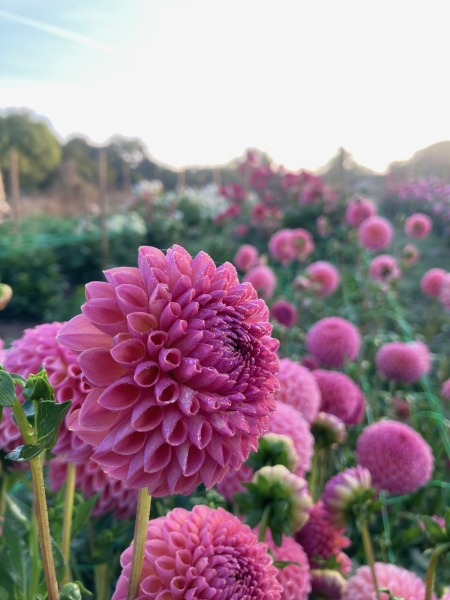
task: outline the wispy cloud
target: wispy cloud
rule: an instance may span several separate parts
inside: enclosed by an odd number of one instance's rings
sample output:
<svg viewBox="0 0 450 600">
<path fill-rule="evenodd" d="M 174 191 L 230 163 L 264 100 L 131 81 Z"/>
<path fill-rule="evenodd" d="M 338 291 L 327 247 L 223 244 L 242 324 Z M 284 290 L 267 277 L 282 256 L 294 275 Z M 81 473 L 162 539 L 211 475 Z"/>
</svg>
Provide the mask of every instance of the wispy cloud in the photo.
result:
<svg viewBox="0 0 450 600">
<path fill-rule="evenodd" d="M 59 27 L 50 25 L 46 23 L 19 15 L 0 9 L 0 18 L 42 31 L 52 35 L 67 39 L 80 44 L 94 48 L 102 52 L 115 55 L 119 55 L 120 51 L 113 46 L 104 43 L 84 35 Z"/>
</svg>

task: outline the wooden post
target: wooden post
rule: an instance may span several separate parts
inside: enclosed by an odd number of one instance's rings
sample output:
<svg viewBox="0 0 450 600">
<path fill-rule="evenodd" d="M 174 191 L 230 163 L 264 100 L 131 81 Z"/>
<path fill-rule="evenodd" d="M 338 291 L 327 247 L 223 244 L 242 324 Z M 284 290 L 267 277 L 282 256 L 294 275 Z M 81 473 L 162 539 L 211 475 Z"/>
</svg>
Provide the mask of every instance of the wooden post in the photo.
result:
<svg viewBox="0 0 450 600">
<path fill-rule="evenodd" d="M 11 194 L 17 239 L 20 239 L 21 231 L 20 222 L 21 218 L 20 201 L 19 167 L 19 159 L 17 151 L 13 150 L 11 153 L 10 162 L 10 174 Z"/>
<path fill-rule="evenodd" d="M 106 151 L 103 147 L 99 152 L 99 194 L 100 216 L 101 243 L 102 263 L 104 269 L 108 268 L 109 256 L 109 244 L 106 220 L 108 215 L 107 177 L 107 160 Z"/>
</svg>

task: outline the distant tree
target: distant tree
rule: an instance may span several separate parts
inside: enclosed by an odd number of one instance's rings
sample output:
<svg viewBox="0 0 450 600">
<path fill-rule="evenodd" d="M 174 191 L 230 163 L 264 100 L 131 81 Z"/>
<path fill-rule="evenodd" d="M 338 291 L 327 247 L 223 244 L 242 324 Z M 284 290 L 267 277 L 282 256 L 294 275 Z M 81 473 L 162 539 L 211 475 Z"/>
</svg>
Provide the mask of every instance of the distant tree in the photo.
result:
<svg viewBox="0 0 450 600">
<path fill-rule="evenodd" d="M 65 144 L 62 149 L 62 158 L 64 163 L 71 161 L 75 164 L 78 174 L 86 183 L 97 184 L 98 180 L 98 148 L 89 144 L 84 138 L 78 137 L 74 137 Z"/>
</svg>

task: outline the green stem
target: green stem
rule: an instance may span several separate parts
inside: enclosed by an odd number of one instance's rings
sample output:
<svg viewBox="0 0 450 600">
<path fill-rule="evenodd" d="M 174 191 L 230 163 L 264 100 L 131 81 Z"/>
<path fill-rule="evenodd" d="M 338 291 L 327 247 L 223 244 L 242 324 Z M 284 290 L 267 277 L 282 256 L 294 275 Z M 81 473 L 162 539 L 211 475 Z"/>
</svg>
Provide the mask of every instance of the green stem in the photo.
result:
<svg viewBox="0 0 450 600">
<path fill-rule="evenodd" d="M 368 562 L 372 577 L 372 580 L 377 599 L 380 600 L 380 594 L 375 569 L 375 563 L 372 545 L 369 532 L 365 518 L 363 517 L 360 524 L 360 528 L 363 540 L 363 543 L 367 561 Z"/>
<path fill-rule="evenodd" d="M 138 594 L 140 583 L 146 538 L 151 502 L 151 497 L 148 493 L 147 488 L 141 488 L 139 491 L 135 529 L 134 542 L 130 577 L 128 587 L 127 600 L 135 600 Z"/>
<path fill-rule="evenodd" d="M 9 475 L 4 469 L 1 475 L 0 501 L 0 528 L 5 514 L 7 493 L 9 481 Z M 0 470 L 1 468 L 1 462 L 0 464 Z"/>
<path fill-rule="evenodd" d="M 389 563 L 394 564 L 394 555 L 392 550 L 391 537 L 391 533 L 389 519 L 385 499 L 386 501 L 386 496 L 384 492 L 380 492 L 380 498 L 382 502 L 382 518 L 385 535 L 385 544 L 386 544 Z"/>
<path fill-rule="evenodd" d="M 450 550 L 450 543 L 444 543 L 446 544 L 441 544 L 436 547 L 433 552 L 430 559 L 425 580 L 426 586 L 425 600 L 431 600 L 435 581 L 435 576 L 437 564 L 440 556 L 444 553 Z"/>
<path fill-rule="evenodd" d="M 31 444 L 35 443 L 35 439 L 34 430 L 27 418 L 20 402 L 16 396 L 14 405 L 12 406 L 12 410 L 20 431 L 25 444 Z"/>
<path fill-rule="evenodd" d="M 107 562 L 103 564 L 94 565 L 95 576 L 95 580 L 96 596 L 97 600 L 108 600 L 109 576 L 109 571 Z"/>
<path fill-rule="evenodd" d="M 321 454 L 322 450 L 316 447 L 313 454 L 311 473 L 310 481 L 309 486 L 312 498 L 314 502 L 318 499 L 318 490 L 319 468 L 319 454 Z"/>
<path fill-rule="evenodd" d="M 33 506 L 29 545 L 31 558 L 31 573 L 28 594 L 29 600 L 35 600 L 37 594 L 42 565 L 41 565 L 39 553 L 39 537 L 36 510 L 34 506 Z"/>
<path fill-rule="evenodd" d="M 70 568 L 70 547 L 72 523 L 74 499 L 75 488 L 76 468 L 75 464 L 69 462 L 67 465 L 66 486 L 64 500 L 63 526 L 62 531 L 61 551 L 66 565 L 66 570 L 61 586 L 70 581 L 71 577 Z"/>
<path fill-rule="evenodd" d="M 267 530 L 270 513 L 270 507 L 268 504 L 264 510 L 262 516 L 261 521 L 259 525 L 258 540 L 260 542 L 265 542 L 266 538 L 266 532 Z"/>
</svg>

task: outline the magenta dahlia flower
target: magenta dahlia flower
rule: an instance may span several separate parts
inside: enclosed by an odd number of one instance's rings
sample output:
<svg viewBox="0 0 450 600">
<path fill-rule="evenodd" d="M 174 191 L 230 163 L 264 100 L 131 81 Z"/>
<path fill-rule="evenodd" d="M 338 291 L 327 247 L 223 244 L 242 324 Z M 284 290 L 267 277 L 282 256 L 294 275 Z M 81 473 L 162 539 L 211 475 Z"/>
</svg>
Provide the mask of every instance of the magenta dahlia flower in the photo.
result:
<svg viewBox="0 0 450 600">
<path fill-rule="evenodd" d="M 384 490 L 392 494 L 405 494 L 415 491 L 429 481 L 432 475 L 434 458 L 430 447 L 420 434 L 406 424 L 390 420 L 386 420 L 374 423 L 365 428 L 357 441 L 356 451 L 359 464 L 369 470 L 372 477 L 373 485 L 378 489 Z"/>
<path fill-rule="evenodd" d="M 290 328 L 294 326 L 297 321 L 297 311 L 295 306 L 290 302 L 284 299 L 279 299 L 273 303 L 270 309 L 270 313 L 272 318 L 285 327 Z"/>
<path fill-rule="evenodd" d="M 389 246 L 393 238 L 394 232 L 392 225 L 388 220 L 382 217 L 374 216 L 363 221 L 358 229 L 358 239 L 361 246 L 369 250 L 380 250 Z"/>
<path fill-rule="evenodd" d="M 346 581 L 340 572 L 338 571 L 327 569 L 312 569 L 311 574 L 312 598 L 324 598 L 328 600 L 341 600 L 343 594 L 346 588 Z"/>
<path fill-rule="evenodd" d="M 298 564 L 290 564 L 283 568 L 278 570 L 277 578 L 282 588 L 280 600 L 308 600 L 308 595 L 311 590 L 311 581 L 308 559 L 302 547 L 290 537 L 283 535 L 281 547 L 274 544 L 269 528 L 266 533 L 266 542 L 273 553 L 276 561 L 288 562 L 289 561 Z"/>
<path fill-rule="evenodd" d="M 401 278 L 401 272 L 396 259 L 390 255 L 379 255 L 371 261 L 369 268 L 369 276 L 373 279 L 385 283 Z"/>
<path fill-rule="evenodd" d="M 335 267 L 330 263 L 326 261 L 316 261 L 308 266 L 305 271 L 307 274 L 311 284 L 309 287 L 313 294 L 320 296 L 329 296 L 336 290 L 339 284 L 339 273 Z"/>
<path fill-rule="evenodd" d="M 293 361 L 288 358 L 280 359 L 280 368 L 277 376 L 280 384 L 279 390 L 275 397 L 277 401 L 291 405 L 299 411 L 303 417 L 308 423 L 312 423 L 315 419 L 318 413 L 321 402 L 321 395 L 315 378 L 311 372 L 305 367 Z"/>
<path fill-rule="evenodd" d="M 246 598 L 258 600 L 278 600 L 281 596 L 281 587 L 277 579 L 278 570 L 274 567 L 265 543 L 258 543 L 256 534 L 236 517 L 221 508 L 214 510 L 204 505 L 197 505 L 191 512 L 178 507 L 165 516 L 149 521 L 147 529 L 147 537 L 138 598 L 191 600 L 202 599 L 225 600 L 235 598 Z M 130 574 L 133 544 L 123 552 L 121 559 L 122 570 L 112 600 L 126 600 Z"/>
<path fill-rule="evenodd" d="M 345 374 L 340 372 L 317 369 L 312 372 L 318 385 L 322 399 L 320 407 L 321 411 L 334 415 L 347 425 L 353 425 L 361 421 L 364 415 L 365 399 L 361 389 L 356 385 L 352 379 Z"/>
<path fill-rule="evenodd" d="M 240 246 L 235 255 L 233 261 L 234 264 L 237 269 L 244 272 L 248 271 L 250 268 L 256 266 L 259 262 L 259 257 L 258 250 L 253 245 L 245 244 Z"/>
<path fill-rule="evenodd" d="M 446 399 L 449 400 L 450 400 L 450 379 L 447 379 L 442 385 L 441 392 L 441 396 Z"/>
<path fill-rule="evenodd" d="M 378 351 L 375 357 L 376 366 L 379 373 L 389 379 L 401 382 L 412 383 L 418 380 L 424 375 L 429 372 L 431 366 L 428 348 L 423 344 L 419 342 L 407 343 L 398 341 L 384 344 Z"/>
<path fill-rule="evenodd" d="M 343 367 L 346 361 L 354 361 L 358 354 L 361 343 L 361 337 L 356 327 L 350 322 L 339 317 L 326 317 L 316 322 L 309 330 L 306 337 L 306 347 L 307 351 L 318 359 L 324 366 L 335 367 Z"/>
<path fill-rule="evenodd" d="M 266 266 L 261 265 L 251 268 L 245 275 L 243 281 L 250 283 L 260 296 L 265 299 L 268 299 L 272 297 L 277 283 L 277 279 L 273 270 Z"/>
<path fill-rule="evenodd" d="M 301 262 L 307 258 L 314 250 L 314 241 L 309 231 L 299 228 L 297 229 L 283 229 L 275 233 L 269 240 L 269 251 L 272 257 L 283 265 L 289 264 L 296 260 Z"/>
<path fill-rule="evenodd" d="M 425 596 L 425 587 L 424 583 L 416 574 L 394 565 L 376 562 L 375 569 L 377 580 L 379 587 L 387 588 L 393 596 L 403 598 L 403 600 L 424 600 Z M 367 565 L 358 568 L 355 574 L 347 580 L 347 585 L 346 590 L 342 596 L 342 600 L 374 600 L 376 597 L 370 569 Z M 387 593 L 380 593 L 381 600 L 388 600 L 389 597 Z M 434 600 L 437 598 L 433 595 Z"/>
<path fill-rule="evenodd" d="M 422 291 L 428 296 L 437 298 L 439 295 L 447 273 L 444 269 L 436 268 L 432 268 L 425 273 L 422 278 L 420 283 Z"/>
<path fill-rule="evenodd" d="M 372 479 L 369 471 L 359 465 L 356 467 L 348 468 L 331 478 L 325 486 L 322 496 L 322 501 L 326 511 L 327 517 L 331 523 L 337 527 L 346 527 L 349 518 L 352 514 L 353 505 L 358 502 L 362 494 L 372 489 Z"/>
<path fill-rule="evenodd" d="M 376 215 L 377 209 L 374 203 L 370 199 L 362 197 L 358 197 L 353 199 L 348 203 L 345 215 L 345 222 L 354 227 L 359 227 L 363 221 Z"/>
<path fill-rule="evenodd" d="M 415 213 L 406 219 L 405 224 L 405 231 L 406 235 L 415 239 L 423 239 L 427 237 L 430 233 L 433 225 L 430 217 L 425 214 L 421 213 Z"/>
<path fill-rule="evenodd" d="M 408 266 L 412 266 L 418 262 L 420 257 L 420 253 L 417 247 L 413 244 L 407 244 L 403 249 L 403 261 L 404 265 Z"/>
<path fill-rule="evenodd" d="M 279 343 L 270 337 L 271 327 L 268 321 L 268 310 L 251 285 L 239 283 L 234 267 L 229 262 L 217 268 L 210 257 L 201 251 L 194 260 L 182 247 L 174 246 L 165 254 L 154 247 L 139 248 L 139 268 L 120 267 L 104 272 L 109 283 L 93 282 L 86 286 L 87 301 L 82 307 L 82 313 L 63 326 L 58 336 L 60 342 L 80 354 L 78 361 L 84 376 L 92 388 L 79 410 L 73 410 L 70 423 L 77 435 L 95 448 L 92 458 L 110 475 L 125 482 L 129 488 L 148 488 L 150 494 L 158 496 L 176 493 L 191 493 L 201 481 L 209 488 L 221 479 L 229 468 L 239 468 L 257 446 L 258 437 L 268 430 L 269 415 L 275 408 L 273 393 L 278 390 L 278 359 L 275 353 Z"/>
</svg>

